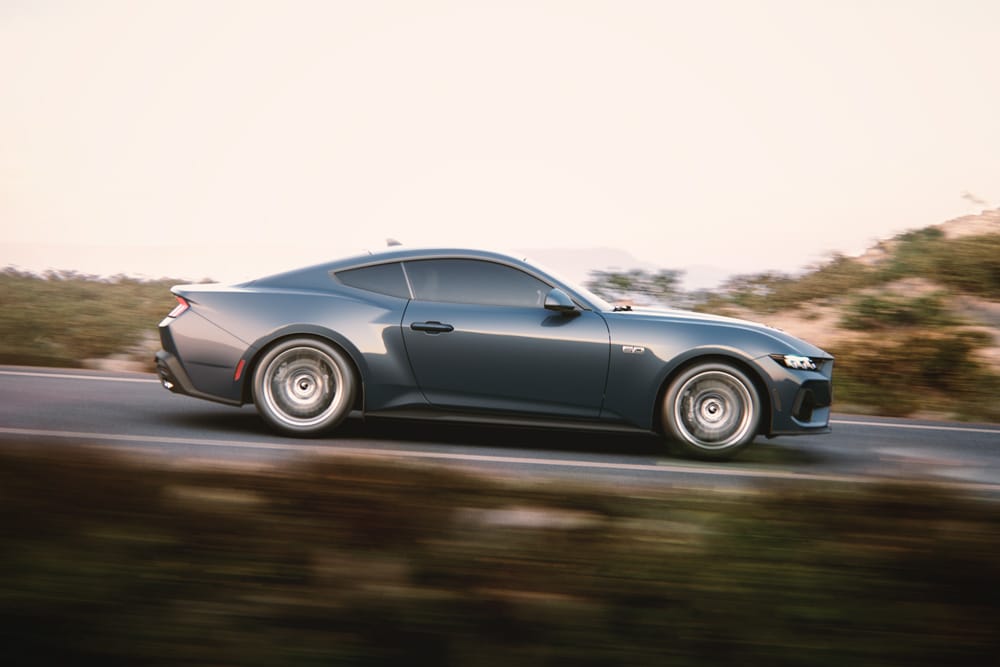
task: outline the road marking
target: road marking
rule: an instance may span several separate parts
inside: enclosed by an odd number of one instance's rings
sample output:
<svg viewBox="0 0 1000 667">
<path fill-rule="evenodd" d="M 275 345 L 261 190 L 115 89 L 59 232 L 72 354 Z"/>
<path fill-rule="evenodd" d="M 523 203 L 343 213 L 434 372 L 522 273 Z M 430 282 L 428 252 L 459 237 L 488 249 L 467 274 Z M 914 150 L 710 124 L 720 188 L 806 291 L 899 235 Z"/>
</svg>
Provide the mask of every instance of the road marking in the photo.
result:
<svg viewBox="0 0 1000 667">
<path fill-rule="evenodd" d="M 435 452 L 408 450 L 308 445 L 271 442 L 232 441 L 211 439 L 80 432 L 0 427 L 0 434 L 84 440 L 135 443 L 170 444 L 190 446 L 292 451 L 328 455 L 354 455 L 371 458 L 390 457 L 494 463 L 523 464 L 542 466 L 645 472 L 666 472 L 710 476 L 721 476 L 756 479 L 774 479 L 869 484 L 874 483 L 904 483 L 914 481 L 884 477 L 806 473 L 788 471 L 746 470 L 727 468 L 717 464 L 709 466 L 666 464 L 635 464 L 574 460 Z M 1000 484 L 989 483 L 925 480 L 920 483 L 947 488 L 1000 492 Z"/>
<path fill-rule="evenodd" d="M 906 424 L 900 423 L 831 419 L 830 423 L 834 425 L 842 425 L 883 428 L 892 428 L 916 430 L 925 430 L 990 434 L 1000 435 L 1000 429 L 938 425 L 914 424 Z M 88 380 L 134 383 L 149 383 L 160 384 L 159 380 L 155 378 L 137 378 L 76 374 L 0 370 L 1 375 L 64 379 Z"/>
<path fill-rule="evenodd" d="M 0 370 L 0 375 L 35 377 L 63 379 L 90 380 L 120 382 L 143 383 L 159 383 L 159 380 L 151 378 L 132 378 L 78 374 L 53 373 Z"/>
<path fill-rule="evenodd" d="M 875 422 L 842 420 L 834 419 L 830 422 L 834 424 L 858 426 L 864 426 L 918 430 L 928 430 L 994 434 L 1000 436 L 1000 429 L 993 429 L 936 425 L 906 424 L 886 422 Z"/>
</svg>

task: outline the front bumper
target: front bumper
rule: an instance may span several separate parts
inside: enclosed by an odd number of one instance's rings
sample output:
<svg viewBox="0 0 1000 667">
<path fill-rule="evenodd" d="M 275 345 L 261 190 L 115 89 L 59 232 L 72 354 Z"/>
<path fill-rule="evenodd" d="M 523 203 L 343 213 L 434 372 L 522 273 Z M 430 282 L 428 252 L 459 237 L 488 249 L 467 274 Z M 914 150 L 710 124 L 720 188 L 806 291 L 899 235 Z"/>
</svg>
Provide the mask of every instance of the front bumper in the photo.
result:
<svg viewBox="0 0 1000 667">
<path fill-rule="evenodd" d="M 771 387 L 772 420 L 767 436 L 820 434 L 830 432 L 829 422 L 831 414 L 833 394 L 832 379 L 833 359 L 825 359 L 819 369 L 815 371 L 790 370 L 788 369 L 772 370 L 771 378 L 773 383 Z"/>
</svg>

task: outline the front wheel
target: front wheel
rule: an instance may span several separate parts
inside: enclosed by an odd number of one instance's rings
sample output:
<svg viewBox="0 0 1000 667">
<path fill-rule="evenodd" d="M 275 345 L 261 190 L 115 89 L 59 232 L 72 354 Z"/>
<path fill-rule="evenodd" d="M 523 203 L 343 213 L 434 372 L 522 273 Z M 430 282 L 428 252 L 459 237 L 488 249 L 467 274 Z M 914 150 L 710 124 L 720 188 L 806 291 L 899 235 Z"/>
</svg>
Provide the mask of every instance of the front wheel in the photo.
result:
<svg viewBox="0 0 1000 667">
<path fill-rule="evenodd" d="M 257 365 L 253 379 L 253 391 L 256 408 L 261 417 L 276 430 L 296 436 L 314 435 L 338 425 L 352 409 L 355 393 L 355 380 L 350 361 L 342 351 L 322 341 L 306 338 L 284 340 L 268 350 Z"/>
<path fill-rule="evenodd" d="M 759 396 L 753 383 L 742 370 L 723 362 L 707 362 L 694 365 L 683 372 L 671 383 L 664 397 L 663 424 L 666 434 L 680 446 L 684 453 L 703 459 L 721 459 L 730 457 L 750 443 L 756 435 L 761 410 Z"/>
</svg>

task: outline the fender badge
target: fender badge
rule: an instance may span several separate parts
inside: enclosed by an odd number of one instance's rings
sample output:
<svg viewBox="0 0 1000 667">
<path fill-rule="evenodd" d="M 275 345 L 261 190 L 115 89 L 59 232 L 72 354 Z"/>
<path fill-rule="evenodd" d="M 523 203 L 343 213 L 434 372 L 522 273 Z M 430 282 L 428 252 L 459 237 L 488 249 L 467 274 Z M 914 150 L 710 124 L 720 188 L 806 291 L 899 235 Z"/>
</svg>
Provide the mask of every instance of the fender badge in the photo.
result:
<svg viewBox="0 0 1000 667">
<path fill-rule="evenodd" d="M 623 345 L 622 347 L 622 351 L 627 354 L 641 354 L 645 352 L 645 348 L 641 346 Z"/>
</svg>

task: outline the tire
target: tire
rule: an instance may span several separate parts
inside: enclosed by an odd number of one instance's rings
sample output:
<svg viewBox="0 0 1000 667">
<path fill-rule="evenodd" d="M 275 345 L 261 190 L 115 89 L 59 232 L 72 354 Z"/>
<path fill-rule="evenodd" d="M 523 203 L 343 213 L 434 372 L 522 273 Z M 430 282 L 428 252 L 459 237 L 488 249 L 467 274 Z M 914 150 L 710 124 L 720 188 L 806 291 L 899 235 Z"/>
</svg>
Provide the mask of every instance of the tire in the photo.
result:
<svg viewBox="0 0 1000 667">
<path fill-rule="evenodd" d="M 743 371 L 725 362 L 702 362 L 689 367 L 673 380 L 665 394 L 662 413 L 664 430 L 683 453 L 697 458 L 718 460 L 731 457 L 754 440 L 761 414 L 761 403 L 755 385 Z"/>
<path fill-rule="evenodd" d="M 353 405 L 356 391 L 356 381 L 352 364 L 344 352 L 326 342 L 309 338 L 295 338 L 282 341 L 268 350 L 257 364 L 253 379 L 254 403 L 259 414 L 271 427 L 280 432 L 296 436 L 311 436 L 336 427 L 348 415 Z"/>
</svg>

